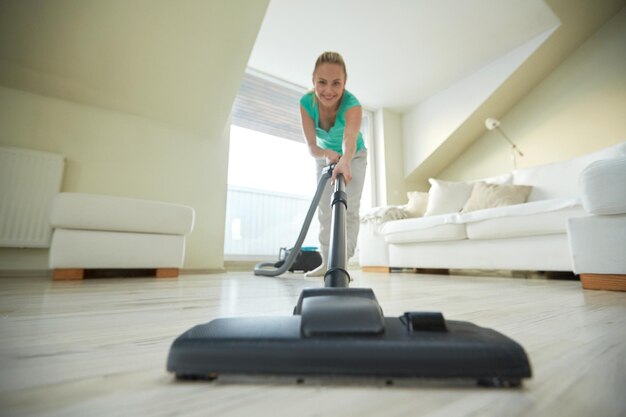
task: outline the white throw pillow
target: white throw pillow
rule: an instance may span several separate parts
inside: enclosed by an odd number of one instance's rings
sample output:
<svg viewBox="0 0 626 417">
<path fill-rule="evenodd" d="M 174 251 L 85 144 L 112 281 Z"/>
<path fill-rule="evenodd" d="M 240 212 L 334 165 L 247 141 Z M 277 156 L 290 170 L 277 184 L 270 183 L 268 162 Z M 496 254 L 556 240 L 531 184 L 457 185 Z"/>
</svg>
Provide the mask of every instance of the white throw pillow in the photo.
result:
<svg viewBox="0 0 626 417">
<path fill-rule="evenodd" d="M 454 182 L 441 180 L 430 178 L 429 181 L 431 185 L 429 193 L 427 209 L 424 216 L 431 216 L 441 214 L 456 213 L 461 211 L 469 197 L 473 188 L 473 184 L 462 182 Z"/>
<path fill-rule="evenodd" d="M 419 217 L 423 216 L 427 209 L 428 200 L 429 194 L 426 192 L 411 191 L 407 192 L 408 202 L 404 209 L 408 213 L 409 217 Z"/>
<path fill-rule="evenodd" d="M 532 188 L 531 186 L 515 185 L 490 184 L 482 182 L 474 183 L 473 189 L 469 198 L 463 207 L 462 212 L 469 212 L 483 209 L 492 208 L 525 203 Z"/>
</svg>

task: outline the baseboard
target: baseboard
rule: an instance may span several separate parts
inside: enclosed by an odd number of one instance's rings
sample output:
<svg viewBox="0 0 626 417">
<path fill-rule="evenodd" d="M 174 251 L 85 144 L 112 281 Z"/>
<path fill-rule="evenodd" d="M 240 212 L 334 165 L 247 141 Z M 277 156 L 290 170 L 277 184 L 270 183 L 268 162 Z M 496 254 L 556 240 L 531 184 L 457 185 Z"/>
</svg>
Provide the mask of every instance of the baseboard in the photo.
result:
<svg viewBox="0 0 626 417">
<path fill-rule="evenodd" d="M 255 265 L 263 261 L 257 260 L 224 260 L 224 267 L 225 271 L 248 271 L 253 272 Z M 269 262 L 267 260 L 263 262 Z"/>
<path fill-rule="evenodd" d="M 0 271 L 0 278 L 4 278 L 11 277 L 11 278 L 18 277 L 16 278 L 25 277 L 51 277 L 53 272 L 49 269 L 21 269 L 19 270 L 5 269 Z"/>
<path fill-rule="evenodd" d="M 181 269 L 180 272 L 181 275 L 198 275 L 213 274 L 217 274 L 226 273 L 227 270 L 224 268 L 216 268 L 212 269 Z"/>
<path fill-rule="evenodd" d="M 32 269 L 16 270 L 6 269 L 4 270 L 0 270 L 0 278 L 23 278 L 42 277 L 51 278 L 53 275 L 53 271 L 49 269 Z M 202 275 L 226 273 L 226 268 L 218 268 L 214 269 L 180 269 L 180 275 Z"/>
</svg>

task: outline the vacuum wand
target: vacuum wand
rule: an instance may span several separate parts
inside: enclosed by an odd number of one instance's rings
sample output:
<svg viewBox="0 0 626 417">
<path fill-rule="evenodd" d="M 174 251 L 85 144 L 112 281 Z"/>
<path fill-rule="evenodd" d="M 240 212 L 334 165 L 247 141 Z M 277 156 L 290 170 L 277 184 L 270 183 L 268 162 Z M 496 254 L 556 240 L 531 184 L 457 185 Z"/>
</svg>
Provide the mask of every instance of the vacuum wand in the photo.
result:
<svg viewBox="0 0 626 417">
<path fill-rule="evenodd" d="M 345 191 L 345 181 L 343 175 L 339 174 L 336 178 L 335 185 L 335 190 L 332 196 L 331 205 L 332 212 L 330 241 L 328 265 L 328 269 L 324 277 L 325 287 L 335 287 L 346 288 L 349 286 L 350 278 L 347 268 L 347 253 L 346 230 L 347 195 Z"/>
</svg>

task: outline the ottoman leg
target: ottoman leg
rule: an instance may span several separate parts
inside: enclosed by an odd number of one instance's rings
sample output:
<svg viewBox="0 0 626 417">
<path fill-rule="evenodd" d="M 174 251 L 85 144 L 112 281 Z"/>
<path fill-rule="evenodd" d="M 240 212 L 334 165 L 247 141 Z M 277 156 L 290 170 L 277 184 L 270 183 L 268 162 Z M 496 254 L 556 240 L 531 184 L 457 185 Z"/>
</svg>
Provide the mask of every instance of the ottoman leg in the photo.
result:
<svg viewBox="0 0 626 417">
<path fill-rule="evenodd" d="M 159 278 L 177 278 L 179 275 L 179 269 L 177 268 L 160 268 L 156 270 L 156 277 Z"/>
<path fill-rule="evenodd" d="M 53 280 L 82 280 L 84 277 L 84 269 L 55 269 L 53 272 Z"/>
</svg>

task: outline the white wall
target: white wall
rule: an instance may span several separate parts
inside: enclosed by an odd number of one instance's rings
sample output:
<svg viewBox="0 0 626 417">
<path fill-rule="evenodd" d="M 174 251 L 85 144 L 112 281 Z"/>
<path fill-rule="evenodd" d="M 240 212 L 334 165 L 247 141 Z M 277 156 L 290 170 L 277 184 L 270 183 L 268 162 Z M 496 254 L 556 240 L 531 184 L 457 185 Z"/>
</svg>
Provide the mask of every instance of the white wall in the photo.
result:
<svg viewBox="0 0 626 417">
<path fill-rule="evenodd" d="M 375 124 L 376 130 L 375 135 L 376 143 L 375 145 L 377 193 L 377 203 L 379 206 L 390 205 L 401 205 L 407 202 L 406 192 L 412 189 L 404 180 L 403 150 L 402 131 L 402 116 L 398 113 L 384 108 L 377 111 L 375 117 Z"/>
<path fill-rule="evenodd" d="M 231 0 L 163 2 L 114 0 L 103 2 L 60 0 L 52 2 L 25 1 L 4 1 L 0 25 L 0 144 L 57 152 L 67 156 L 67 165 L 62 190 L 67 191 L 107 194 L 175 202 L 192 206 L 196 211 L 196 227 L 188 241 L 184 269 L 221 269 L 223 265 L 223 242 L 227 178 L 229 112 L 269 0 L 255 1 Z M 47 268 L 45 251 L 0 249 L 0 269 L 38 269 Z"/>
<path fill-rule="evenodd" d="M 524 158 L 518 158 L 518 167 L 528 167 L 556 161 L 566 160 L 626 140 L 626 8 L 622 10 L 584 43 L 554 71 L 501 119 L 503 129 L 509 137 L 515 141 L 525 154 Z M 511 167 L 509 146 L 499 137 L 497 132 L 493 131 L 485 134 L 459 158 L 440 174 L 441 178 L 461 180 L 480 178 L 510 171 Z"/>
</svg>

